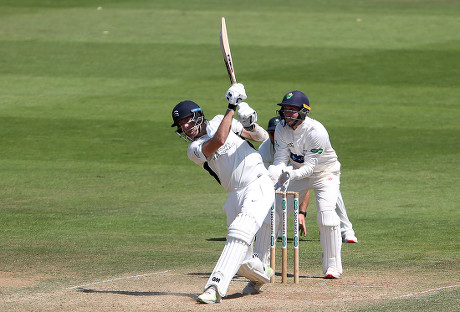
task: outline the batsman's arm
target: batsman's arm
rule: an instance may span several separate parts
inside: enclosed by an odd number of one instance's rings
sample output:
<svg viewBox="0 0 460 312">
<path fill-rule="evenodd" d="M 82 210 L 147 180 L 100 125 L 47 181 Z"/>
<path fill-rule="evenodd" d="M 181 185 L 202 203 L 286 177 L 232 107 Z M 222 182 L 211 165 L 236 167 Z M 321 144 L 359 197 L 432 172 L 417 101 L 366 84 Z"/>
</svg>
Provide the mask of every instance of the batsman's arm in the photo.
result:
<svg viewBox="0 0 460 312">
<path fill-rule="evenodd" d="M 269 137 L 267 131 L 257 124 L 254 124 L 254 128 L 250 131 L 243 129 L 241 136 L 248 139 L 258 142 L 262 142 L 268 139 Z"/>
<path fill-rule="evenodd" d="M 232 126 L 232 122 L 234 114 L 234 110 L 229 108 L 226 112 L 214 136 L 203 144 L 202 151 L 204 155 L 208 158 L 219 148 L 224 145 L 227 139 Z"/>
</svg>

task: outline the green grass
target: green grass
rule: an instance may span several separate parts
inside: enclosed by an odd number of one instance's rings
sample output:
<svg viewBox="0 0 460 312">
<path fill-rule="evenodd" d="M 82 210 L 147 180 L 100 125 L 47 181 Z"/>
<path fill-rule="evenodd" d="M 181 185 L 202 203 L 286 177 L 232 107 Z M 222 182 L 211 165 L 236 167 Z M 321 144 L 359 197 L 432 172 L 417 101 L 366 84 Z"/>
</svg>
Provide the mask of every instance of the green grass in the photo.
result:
<svg viewBox="0 0 460 312">
<path fill-rule="evenodd" d="M 384 302 L 380 302 L 369 305 L 364 308 L 357 309 L 356 311 L 378 311 L 380 312 L 387 311 L 454 311 L 458 308 L 460 291 L 458 289 L 450 290 L 448 289 L 442 294 L 437 293 L 428 295 L 422 298 L 415 300 L 397 300 L 397 299 Z"/>
<path fill-rule="evenodd" d="M 226 16 L 237 79 L 245 84 L 250 105 L 257 109 L 262 126 L 273 116 L 284 93 L 295 88 L 305 91 L 312 102 L 312 116 L 326 125 L 342 165 L 342 193 L 360 242 L 353 248 L 344 248 L 344 267 L 351 271 L 413 270 L 419 274 L 459 271 L 460 250 L 458 224 L 460 219 L 458 190 L 459 162 L 460 33 L 458 29 L 459 1 L 268 1 L 233 1 L 231 7 L 216 1 L 99 1 L 14 1 L 0 0 L 0 237 L 0 271 L 40 273 L 57 275 L 65 285 L 132 272 L 148 272 L 167 269 L 210 271 L 222 247 L 226 219 L 220 208 L 226 200 L 226 194 L 206 173 L 187 159 L 185 146 L 170 127 L 172 106 L 185 98 L 198 101 L 208 118 L 225 110 L 224 94 L 229 85 L 218 42 L 220 16 Z M 416 300 L 387 302 L 369 311 L 432 310 L 458 305 L 458 288 Z M 309 209 L 309 238 L 301 243 L 302 269 L 319 270 L 320 247 L 313 202 Z"/>
</svg>

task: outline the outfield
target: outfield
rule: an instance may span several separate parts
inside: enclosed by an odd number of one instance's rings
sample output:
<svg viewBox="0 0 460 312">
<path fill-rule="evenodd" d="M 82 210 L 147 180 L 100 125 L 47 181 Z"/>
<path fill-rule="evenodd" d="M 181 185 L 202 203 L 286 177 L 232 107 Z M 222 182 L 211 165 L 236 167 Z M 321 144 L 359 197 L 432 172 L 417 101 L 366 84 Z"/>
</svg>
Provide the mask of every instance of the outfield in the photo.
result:
<svg viewBox="0 0 460 312">
<path fill-rule="evenodd" d="M 360 243 L 343 245 L 343 279 L 327 282 L 318 278 L 321 274 L 321 250 L 313 200 L 307 217 L 308 235 L 300 241 L 301 285 L 268 285 L 260 296 L 243 297 L 239 295 L 246 282 L 240 278 L 232 283 L 228 299 L 208 311 L 242 311 L 246 309 L 280 311 L 460 311 L 459 159 L 460 37 L 459 26 L 460 2 L 453 0 L 300 1 L 260 1 L 130 0 L 0 0 L 0 311 L 199 311 L 204 307 L 194 304 L 226 241 L 225 216 L 221 209 L 227 193 L 186 156 L 186 145 L 171 129 L 171 109 L 180 100 L 191 99 L 200 103 L 207 118 L 226 111 L 224 95 L 229 83 L 219 44 L 220 17 L 226 17 L 237 80 L 245 84 L 249 104 L 256 109 L 263 127 L 273 115 L 284 93 L 297 88 L 310 97 L 313 117 L 325 124 L 342 165 L 341 190 Z"/>
</svg>

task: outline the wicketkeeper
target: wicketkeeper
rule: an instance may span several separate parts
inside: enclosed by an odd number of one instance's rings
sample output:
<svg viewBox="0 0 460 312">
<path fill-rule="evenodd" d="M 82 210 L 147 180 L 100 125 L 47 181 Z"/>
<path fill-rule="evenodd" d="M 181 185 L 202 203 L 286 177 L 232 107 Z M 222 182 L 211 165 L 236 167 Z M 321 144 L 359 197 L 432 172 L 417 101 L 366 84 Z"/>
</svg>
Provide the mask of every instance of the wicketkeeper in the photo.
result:
<svg viewBox="0 0 460 312">
<path fill-rule="evenodd" d="M 275 135 L 275 150 L 274 163 L 269 168 L 270 175 L 278 180 L 278 185 L 298 193 L 302 199 L 309 189 L 314 189 L 317 207 L 317 222 L 320 232 L 320 238 L 323 254 L 323 270 L 324 278 L 331 279 L 339 278 L 342 273 L 341 249 L 342 243 L 340 228 L 340 220 L 335 210 L 340 191 L 340 163 L 337 158 L 337 154 L 331 145 L 328 133 L 324 126 L 319 122 L 308 117 L 310 110 L 309 100 L 303 92 L 295 90 L 285 94 L 281 103 L 277 104 L 282 107 L 278 112 L 282 121 L 276 126 Z M 266 252 L 270 252 L 268 246 Z"/>
<path fill-rule="evenodd" d="M 189 158 L 198 165 L 209 172 L 228 192 L 228 198 L 223 208 L 227 216 L 227 240 L 221 255 L 205 287 L 205 291 L 197 298 L 198 302 L 205 303 L 219 303 L 226 293 L 233 276 L 237 273 L 251 280 L 243 292 L 248 293 L 257 292 L 263 283 L 268 283 L 273 273 L 271 269 L 263 264 L 259 258 L 253 257 L 252 246 L 256 232 L 259 230 L 274 201 L 274 193 L 273 184 L 268 172 L 264 166 L 261 157 L 253 147 L 244 139 L 248 139 L 261 142 L 268 138 L 267 132 L 257 124 L 257 113 L 246 103 L 241 101 L 247 98 L 243 84 L 237 84 L 231 85 L 226 94 L 228 107 L 224 115 L 218 115 L 210 120 L 206 120 L 202 110 L 194 101 L 183 101 L 176 105 L 172 112 L 173 123 L 171 127 L 177 127 L 176 132 L 190 142 L 187 153 Z M 238 107 L 238 121 L 233 118 Z"/>
<path fill-rule="evenodd" d="M 353 226 L 348 217 L 341 192 L 339 190 L 339 197 L 338 197 L 335 210 L 339 217 L 340 221 L 340 229 L 343 243 L 358 243 L 358 240 L 353 229 Z M 267 130 L 270 138 L 266 140 L 259 146 L 258 151 L 264 162 L 266 168 L 273 164 L 275 151 L 274 140 L 276 125 L 281 122 L 281 117 L 274 117 L 269 120 Z M 310 190 L 308 190 L 299 207 L 299 226 L 300 232 L 304 235 L 306 235 L 306 222 L 307 208 L 310 196 Z M 289 214 L 293 212 L 292 206 L 287 206 Z M 269 226 L 269 220 L 267 220 L 266 226 Z M 277 207 L 277 209 L 281 209 L 283 207 Z M 276 220 L 280 220 L 279 215 Z M 264 260 L 268 262 L 268 259 Z M 282 211 L 280 210 L 278 214 Z"/>
</svg>

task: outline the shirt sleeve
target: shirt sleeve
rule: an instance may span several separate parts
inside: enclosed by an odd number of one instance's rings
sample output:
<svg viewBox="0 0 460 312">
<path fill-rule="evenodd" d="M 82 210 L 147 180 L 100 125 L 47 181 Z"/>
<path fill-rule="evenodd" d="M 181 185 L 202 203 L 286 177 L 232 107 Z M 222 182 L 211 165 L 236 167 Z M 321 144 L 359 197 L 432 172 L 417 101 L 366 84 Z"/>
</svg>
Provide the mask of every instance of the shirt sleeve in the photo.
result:
<svg viewBox="0 0 460 312">
<path fill-rule="evenodd" d="M 273 160 L 273 155 L 271 155 L 271 146 L 272 144 L 269 137 L 267 140 L 266 140 L 259 146 L 258 151 L 258 152 L 261 156 L 265 167 L 267 168 L 272 164 Z"/>
<path fill-rule="evenodd" d="M 284 138 L 284 131 L 283 126 L 280 125 L 282 124 L 278 124 L 275 131 L 275 143 L 274 141 L 275 152 L 273 165 L 277 167 L 285 167 L 289 162 L 290 150 L 286 141 Z"/>
<path fill-rule="evenodd" d="M 309 147 L 304 157 L 304 162 L 302 166 L 298 169 L 294 170 L 295 175 L 294 180 L 305 178 L 313 174 L 314 171 L 319 162 L 323 152 L 326 148 L 329 141 L 327 132 L 316 132 L 312 140 L 308 146 Z"/>
<path fill-rule="evenodd" d="M 208 128 L 209 126 L 209 132 L 207 133 L 211 133 L 213 135 L 214 135 L 221 123 L 224 117 L 224 115 L 216 115 L 207 126 Z M 231 127 L 231 131 L 240 136 L 243 130 L 243 127 L 241 123 L 237 120 L 233 118 L 232 121 Z"/>
<path fill-rule="evenodd" d="M 198 165 L 202 167 L 203 165 L 207 160 L 205 156 L 202 151 L 202 147 L 205 141 L 203 140 L 198 140 L 191 143 L 188 148 L 187 154 L 190 160 L 191 160 Z"/>
</svg>

